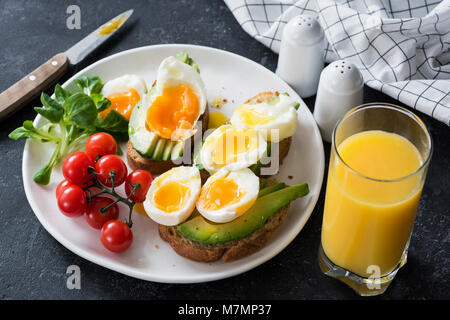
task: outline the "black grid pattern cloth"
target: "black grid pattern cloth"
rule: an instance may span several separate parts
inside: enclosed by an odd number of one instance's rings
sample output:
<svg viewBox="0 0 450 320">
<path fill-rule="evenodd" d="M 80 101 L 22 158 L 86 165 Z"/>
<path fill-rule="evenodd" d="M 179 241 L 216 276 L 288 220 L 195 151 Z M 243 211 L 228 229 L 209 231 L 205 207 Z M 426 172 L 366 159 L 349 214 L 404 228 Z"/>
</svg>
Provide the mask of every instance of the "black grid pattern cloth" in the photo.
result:
<svg viewBox="0 0 450 320">
<path fill-rule="evenodd" d="M 340 59 L 347 59 L 358 67 L 363 75 L 365 84 L 441 121 L 450 126 L 450 0 L 439 1 L 435 0 L 296 0 L 224 0 L 227 5 L 244 30 L 256 39 L 278 54 L 283 28 L 290 19 L 301 14 L 308 14 L 316 17 L 324 30 L 328 42 L 324 60 L 330 62 Z"/>
</svg>

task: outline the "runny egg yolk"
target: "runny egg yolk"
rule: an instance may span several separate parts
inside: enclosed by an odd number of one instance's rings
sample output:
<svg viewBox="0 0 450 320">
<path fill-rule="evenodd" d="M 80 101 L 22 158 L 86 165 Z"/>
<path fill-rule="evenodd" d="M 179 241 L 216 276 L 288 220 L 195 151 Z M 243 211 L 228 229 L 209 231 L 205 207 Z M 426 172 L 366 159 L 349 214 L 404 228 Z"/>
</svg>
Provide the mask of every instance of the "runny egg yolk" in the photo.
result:
<svg viewBox="0 0 450 320">
<path fill-rule="evenodd" d="M 208 125 L 208 129 L 218 128 L 219 127 L 229 120 L 225 115 L 219 112 L 210 112 L 209 115 Z"/>
<path fill-rule="evenodd" d="M 186 203 L 190 196 L 190 189 L 186 186 L 178 182 L 172 181 L 174 182 L 168 182 L 160 186 L 156 191 L 153 198 L 154 203 L 157 208 L 165 212 L 170 213 L 179 210 L 184 207 Z"/>
<path fill-rule="evenodd" d="M 167 139 L 171 139 L 174 132 L 178 130 L 191 130 L 199 115 L 200 107 L 199 102 L 197 97 L 188 86 L 184 85 L 175 86 L 164 88 L 162 94 L 155 99 L 147 112 L 146 126 L 150 130 L 162 137 Z M 178 140 L 177 137 L 182 137 L 177 135 L 174 140 Z"/>
<path fill-rule="evenodd" d="M 233 180 L 225 178 L 220 178 L 215 180 L 208 185 L 208 187 L 202 189 L 199 199 L 199 204 L 203 209 L 208 210 L 214 211 L 229 206 L 238 202 L 246 193 L 239 188 L 239 187 Z"/>
<path fill-rule="evenodd" d="M 256 131 L 250 129 L 245 130 L 238 130 L 240 131 L 232 130 L 228 130 L 217 139 L 216 146 L 213 159 L 214 163 L 219 164 L 224 164 L 231 163 L 237 161 L 239 155 L 243 154 L 255 149 L 257 146 L 257 142 Z"/>
<path fill-rule="evenodd" d="M 237 109 L 238 113 L 240 108 L 240 118 L 242 122 L 243 123 L 248 126 L 251 126 L 264 125 L 276 119 L 273 117 L 257 111 L 252 108 L 244 108 L 245 106 L 245 105 Z"/>
<path fill-rule="evenodd" d="M 105 110 L 100 113 L 101 117 L 105 118 L 110 111 L 110 110 L 114 110 L 121 114 L 128 120 L 129 120 L 132 111 L 134 107 L 140 99 L 139 93 L 133 87 L 129 90 L 124 92 L 113 94 L 106 98 L 111 102 L 111 107 Z"/>
</svg>

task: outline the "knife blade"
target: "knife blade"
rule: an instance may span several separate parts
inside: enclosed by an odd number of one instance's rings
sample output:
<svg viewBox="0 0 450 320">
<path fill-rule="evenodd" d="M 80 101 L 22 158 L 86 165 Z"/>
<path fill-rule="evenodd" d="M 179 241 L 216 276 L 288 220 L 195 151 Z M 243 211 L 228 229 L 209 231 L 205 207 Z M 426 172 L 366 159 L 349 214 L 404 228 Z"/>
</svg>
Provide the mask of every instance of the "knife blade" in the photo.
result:
<svg viewBox="0 0 450 320">
<path fill-rule="evenodd" d="M 66 51 L 65 55 L 69 58 L 70 64 L 74 65 L 80 62 L 90 53 L 98 47 L 115 33 L 128 19 L 133 13 L 133 8 L 120 14 L 98 28 Z"/>
<path fill-rule="evenodd" d="M 118 15 L 99 27 L 63 53 L 59 53 L 4 91 L 0 95 L 0 120 L 2 120 L 25 105 L 28 102 L 34 98 L 56 81 L 65 73 L 70 65 L 74 65 L 80 62 L 89 54 L 103 43 L 122 27 L 132 14 L 134 10 L 130 9 Z"/>
</svg>

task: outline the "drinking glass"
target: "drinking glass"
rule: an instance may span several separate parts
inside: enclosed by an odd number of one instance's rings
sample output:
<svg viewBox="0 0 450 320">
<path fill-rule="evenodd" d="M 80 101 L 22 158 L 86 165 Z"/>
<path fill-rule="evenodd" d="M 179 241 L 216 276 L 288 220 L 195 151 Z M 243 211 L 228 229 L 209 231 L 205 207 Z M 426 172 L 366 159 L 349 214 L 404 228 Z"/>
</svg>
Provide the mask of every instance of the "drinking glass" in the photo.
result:
<svg viewBox="0 0 450 320">
<path fill-rule="evenodd" d="M 372 103 L 359 106 L 349 111 L 337 124 L 333 132 L 320 246 L 319 251 L 319 264 L 323 273 L 344 282 L 362 296 L 371 296 L 383 293 L 392 281 L 400 268 L 406 263 L 408 248 L 419 201 L 433 149 L 431 137 L 425 125 L 416 115 L 404 108 L 386 103 Z M 367 176 L 346 163 L 341 156 L 340 147 L 346 139 L 360 133 L 368 133 L 393 133 L 405 138 L 412 143 L 411 150 L 417 150 L 420 155 L 416 152 L 419 168 L 409 174 L 389 179 Z M 370 140 L 359 140 L 360 144 L 354 145 L 356 149 L 355 157 L 361 152 L 369 152 L 371 147 Z M 395 157 L 405 156 L 394 148 L 388 151 Z"/>
</svg>

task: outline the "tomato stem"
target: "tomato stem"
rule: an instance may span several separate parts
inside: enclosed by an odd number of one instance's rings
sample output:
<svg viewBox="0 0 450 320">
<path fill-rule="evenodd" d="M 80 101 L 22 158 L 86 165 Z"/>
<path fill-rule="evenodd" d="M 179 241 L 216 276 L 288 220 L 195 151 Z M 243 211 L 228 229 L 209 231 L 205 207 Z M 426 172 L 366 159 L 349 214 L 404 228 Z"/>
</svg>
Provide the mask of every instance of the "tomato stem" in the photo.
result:
<svg viewBox="0 0 450 320">
<path fill-rule="evenodd" d="M 115 201 L 100 209 L 100 214 L 105 214 L 111 206 L 119 202 L 126 204 L 129 208 L 129 216 L 125 223 L 131 228 L 133 224 L 132 220 L 132 216 L 133 208 L 136 202 L 130 201 L 131 196 L 142 186 L 140 184 L 130 185 L 134 188 L 126 198 L 121 196 L 115 191 L 114 186 L 115 179 L 116 175 L 114 171 L 110 171 L 111 188 L 106 187 L 100 183 L 97 177 L 97 173 L 95 172 L 94 168 L 90 166 L 88 170 L 93 176 L 92 180 L 91 178 L 92 183 L 82 189 L 89 191 L 88 202 L 91 202 L 93 198 L 95 198 L 102 194 L 108 194 L 114 197 Z M 100 189 L 99 193 L 92 194 L 90 190 L 91 187 L 96 187 Z"/>
</svg>

